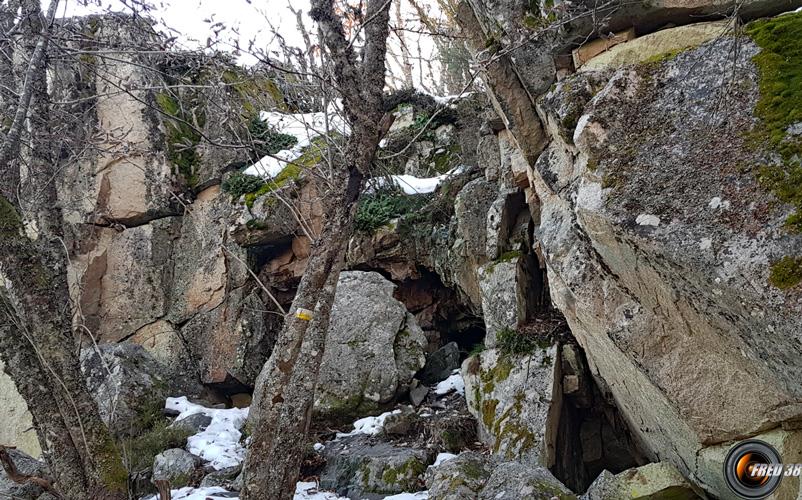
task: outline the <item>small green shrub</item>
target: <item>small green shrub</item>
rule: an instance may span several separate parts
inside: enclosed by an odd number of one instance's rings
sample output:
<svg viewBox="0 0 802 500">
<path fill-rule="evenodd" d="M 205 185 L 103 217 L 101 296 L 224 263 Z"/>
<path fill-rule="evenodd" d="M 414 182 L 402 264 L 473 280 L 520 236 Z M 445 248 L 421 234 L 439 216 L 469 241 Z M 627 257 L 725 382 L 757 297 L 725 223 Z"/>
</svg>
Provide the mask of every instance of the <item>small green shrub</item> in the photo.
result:
<svg viewBox="0 0 802 500">
<path fill-rule="evenodd" d="M 802 257 L 794 257 L 786 256 L 773 264 L 770 271 L 769 282 L 776 287 L 783 290 L 791 288 L 802 283 Z"/>
<path fill-rule="evenodd" d="M 429 198 L 423 195 L 406 195 L 398 188 L 394 186 L 378 190 L 374 193 L 363 195 L 359 202 L 355 216 L 355 228 L 359 231 L 366 233 L 372 233 L 393 219 L 420 209 Z"/>
<path fill-rule="evenodd" d="M 183 448 L 192 432 L 186 429 L 169 427 L 170 421 L 163 418 L 155 423 L 147 430 L 138 436 L 125 439 L 121 444 L 127 468 L 130 473 L 138 472 L 151 466 L 156 455 L 168 449 L 175 448 Z"/>
<path fill-rule="evenodd" d="M 265 183 L 265 181 L 259 177 L 239 172 L 236 172 L 223 182 L 221 188 L 223 191 L 231 195 L 233 199 L 237 199 L 246 194 L 258 191 Z"/>
<path fill-rule="evenodd" d="M 275 154 L 283 150 L 289 149 L 297 144 L 298 139 L 291 135 L 279 132 L 257 117 L 251 119 L 249 126 L 249 130 L 254 147 L 254 154 L 259 158 L 263 157 L 269 154 Z"/>
<path fill-rule="evenodd" d="M 483 343 L 479 343 L 474 345 L 471 349 L 468 354 L 469 357 L 476 356 L 477 356 L 483 352 L 486 348 L 484 344 Z"/>
<path fill-rule="evenodd" d="M 531 335 L 526 335 L 509 328 L 505 328 L 496 333 L 496 344 L 501 351 L 506 354 L 513 354 L 517 355 L 524 354 L 530 354 L 542 347 L 543 342 Z"/>
</svg>

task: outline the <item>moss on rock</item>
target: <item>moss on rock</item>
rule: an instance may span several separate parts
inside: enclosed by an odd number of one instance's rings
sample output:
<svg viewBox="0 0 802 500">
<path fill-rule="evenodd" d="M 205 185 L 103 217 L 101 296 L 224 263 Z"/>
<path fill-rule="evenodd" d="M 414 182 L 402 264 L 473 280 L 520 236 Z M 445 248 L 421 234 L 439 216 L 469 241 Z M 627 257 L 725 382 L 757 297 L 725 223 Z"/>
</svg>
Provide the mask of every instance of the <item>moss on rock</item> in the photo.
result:
<svg viewBox="0 0 802 500">
<path fill-rule="evenodd" d="M 792 288 L 802 283 L 802 257 L 794 257 L 786 256 L 773 264 L 770 271 L 769 282 L 776 287 L 783 290 Z"/>
</svg>

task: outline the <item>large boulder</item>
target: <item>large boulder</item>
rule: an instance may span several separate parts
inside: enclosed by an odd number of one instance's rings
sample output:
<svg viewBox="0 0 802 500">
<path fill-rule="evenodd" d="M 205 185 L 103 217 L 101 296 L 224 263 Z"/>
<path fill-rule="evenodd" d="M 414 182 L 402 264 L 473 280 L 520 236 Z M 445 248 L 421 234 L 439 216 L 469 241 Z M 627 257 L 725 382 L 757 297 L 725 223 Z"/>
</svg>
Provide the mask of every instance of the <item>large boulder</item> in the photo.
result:
<svg viewBox="0 0 802 500">
<path fill-rule="evenodd" d="M 692 486 L 679 472 L 673 465 L 663 462 L 658 462 L 627 470 L 614 475 L 605 470 L 593 483 L 582 497 L 583 500 L 617 500 L 621 499 L 644 500 L 693 500 L 701 498 L 696 487 Z"/>
<path fill-rule="evenodd" d="M 135 344 L 124 343 L 120 344 L 105 344 L 84 349 L 81 354 L 81 367 L 86 379 L 88 389 L 97 403 L 102 418 L 116 435 L 136 435 L 156 417 L 161 415 L 165 399 L 170 396 L 197 395 L 201 393 L 202 387 L 196 380 L 188 376 L 177 376 L 174 371 L 158 361 L 141 346 Z"/>
<path fill-rule="evenodd" d="M 461 500 L 468 499 L 493 500 L 550 500 L 556 498 L 567 500 L 576 498 L 570 490 L 558 480 L 544 467 L 524 465 L 518 462 L 504 462 L 495 457 L 472 452 L 466 452 L 435 466 L 430 467 L 426 474 L 426 483 L 430 500 Z"/>
<path fill-rule="evenodd" d="M 426 340 L 413 315 L 409 313 L 403 304 L 393 297 L 394 284 L 375 272 L 350 271 L 341 273 L 332 310 L 325 353 L 322 361 L 315 403 L 316 410 L 320 415 L 341 416 L 354 416 L 388 402 L 407 389 L 415 373 L 424 366 Z"/>
<path fill-rule="evenodd" d="M 508 460 L 517 460 L 528 464 L 548 466 L 553 465 L 562 398 L 558 350 L 556 344 L 543 348 L 535 347 L 530 354 L 507 354 L 498 349 L 490 349 L 466 360 L 462 367 L 462 375 L 465 382 L 465 392 L 469 410 L 479 421 L 479 435 L 491 448 L 494 454 Z"/>
<path fill-rule="evenodd" d="M 352 498 L 372 500 L 398 493 L 421 490 L 423 485 L 423 475 L 427 468 L 434 460 L 433 450 L 411 448 L 384 442 L 373 443 L 369 437 L 363 435 L 339 439 L 328 444 L 322 453 L 326 461 L 326 466 L 320 478 L 321 489 L 333 490 L 342 495 Z"/>
<path fill-rule="evenodd" d="M 188 485 L 193 478 L 193 476 L 197 474 L 196 470 L 201 466 L 202 460 L 198 457 L 182 449 L 175 448 L 166 450 L 154 457 L 152 479 L 154 482 L 159 481 L 168 481 L 171 488 L 180 488 Z"/>
<path fill-rule="evenodd" d="M 749 138 L 773 124 L 755 120 L 761 92 L 770 92 L 771 82 L 762 82 L 753 59 L 761 50 L 749 39 L 724 37 L 666 59 L 605 74 L 579 74 L 561 82 L 540 100 L 540 113 L 548 124 L 552 142 L 529 173 L 539 203 L 540 223 L 536 231 L 546 261 L 551 295 L 583 349 L 600 386 L 609 391 L 651 460 L 671 461 L 683 475 L 696 477 L 714 496 L 725 493 L 720 482 L 711 480 L 721 469 L 699 459 L 705 448 L 798 420 L 802 415 L 802 347 L 798 341 L 802 295 L 792 282 L 775 279 L 785 263 L 801 258 L 802 237 L 788 230 L 787 219 L 794 209 L 777 198 L 762 173 L 778 169 L 772 141 L 759 143 Z M 733 64 L 738 66 L 737 85 L 730 85 L 728 73 Z M 783 16 L 783 22 L 802 22 L 798 15 Z"/>
</svg>

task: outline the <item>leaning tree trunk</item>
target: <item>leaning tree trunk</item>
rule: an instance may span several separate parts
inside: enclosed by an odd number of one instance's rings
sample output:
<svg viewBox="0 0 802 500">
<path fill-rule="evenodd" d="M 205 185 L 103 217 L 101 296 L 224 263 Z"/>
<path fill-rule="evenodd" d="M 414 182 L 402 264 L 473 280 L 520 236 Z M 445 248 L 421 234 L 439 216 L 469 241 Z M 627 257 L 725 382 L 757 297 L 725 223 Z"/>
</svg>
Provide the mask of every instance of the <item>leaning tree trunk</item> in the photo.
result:
<svg viewBox="0 0 802 500">
<path fill-rule="evenodd" d="M 347 186 L 336 200 L 336 210 L 327 217 L 320 235 L 312 249 L 306 269 L 285 324 L 270 359 L 260 374 L 254 395 L 249 426 L 253 434 L 245 466 L 243 499 L 284 499 L 293 497 L 306 444 L 306 437 L 311 419 L 315 388 L 324 351 L 326 335 L 338 277 L 343 264 L 344 251 L 353 229 L 352 209 L 359 194 L 362 177 L 358 170 L 352 168 Z M 313 311 L 311 317 L 294 313 L 303 310 Z"/>
<path fill-rule="evenodd" d="M 66 499 L 121 499 L 126 497 L 127 477 L 119 452 L 86 386 L 80 367 L 72 324 L 72 313 L 67 280 L 67 261 L 55 183 L 57 165 L 48 136 L 48 102 L 45 67 L 50 27 L 57 2 L 52 0 L 45 23 L 37 0 L 24 0 L 22 4 L 24 16 L 20 24 L 22 56 L 25 66 L 21 72 L 16 107 L 0 151 L 0 176 L 6 180 L 0 187 L 0 281 L 3 285 L 0 294 L 0 351 L 5 367 L 26 402 L 57 489 Z"/>
<path fill-rule="evenodd" d="M 353 231 L 353 209 L 360 192 L 365 174 L 369 172 L 381 137 L 380 122 L 384 113 L 383 96 L 385 73 L 386 40 L 389 35 L 389 11 L 392 0 L 368 0 L 364 20 L 365 41 L 360 58 L 354 51 L 353 44 L 345 38 L 342 20 L 335 12 L 333 0 L 312 0 L 310 16 L 318 23 L 320 36 L 327 49 L 337 88 L 344 100 L 344 106 L 351 130 L 344 157 L 337 163 L 347 166 L 333 201 L 320 236 L 313 246 L 289 315 L 280 334 L 272 355 L 258 377 L 250 419 L 251 441 L 244 468 L 244 486 L 241 496 L 244 500 L 288 500 L 293 497 L 312 413 L 314 391 L 318 378 L 320 361 L 323 355 L 330 314 L 344 251 Z M 296 313 L 303 310 L 312 311 L 311 316 Z"/>
</svg>

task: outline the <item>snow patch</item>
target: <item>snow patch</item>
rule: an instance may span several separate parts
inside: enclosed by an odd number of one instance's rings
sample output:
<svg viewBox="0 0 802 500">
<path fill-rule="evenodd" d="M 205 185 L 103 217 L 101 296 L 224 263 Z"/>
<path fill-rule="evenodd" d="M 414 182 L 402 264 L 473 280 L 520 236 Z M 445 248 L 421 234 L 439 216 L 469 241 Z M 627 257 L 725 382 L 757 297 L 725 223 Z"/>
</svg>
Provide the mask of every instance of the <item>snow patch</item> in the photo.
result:
<svg viewBox="0 0 802 500">
<path fill-rule="evenodd" d="M 401 413 L 401 410 L 395 410 L 390 412 L 386 412 L 374 417 L 365 417 L 353 422 L 354 430 L 348 433 L 337 433 L 337 438 L 353 436 L 358 434 L 377 435 L 382 432 L 385 420 L 388 416 Z"/>
<path fill-rule="evenodd" d="M 427 194 L 434 192 L 440 183 L 453 176 L 460 174 L 465 170 L 464 166 L 458 166 L 439 176 L 428 178 L 420 178 L 410 175 L 394 175 L 370 179 L 367 186 L 367 191 L 371 192 L 388 185 L 396 186 L 402 190 L 406 195 Z"/>
<path fill-rule="evenodd" d="M 435 389 L 435 393 L 438 395 L 444 395 L 452 391 L 455 391 L 463 396 L 465 392 L 465 386 L 464 381 L 458 370 L 456 368 L 448 378 L 438 383 Z"/>
<path fill-rule="evenodd" d="M 422 492 L 410 493 L 402 493 L 390 496 L 385 497 L 384 500 L 426 500 L 429 498 L 428 491 L 420 491 Z"/>
<path fill-rule="evenodd" d="M 297 482 L 294 500 L 349 500 L 344 497 L 339 497 L 336 493 L 319 491 L 316 482 Z"/>
<path fill-rule="evenodd" d="M 449 453 L 439 453 L 436 458 L 436 459 L 434 463 L 431 467 L 436 467 L 447 461 L 457 457 L 457 455 Z"/>
<path fill-rule="evenodd" d="M 589 122 L 590 118 L 590 114 L 583 114 L 578 120 L 575 128 L 573 134 L 572 139 L 574 144 L 578 143 L 579 138 Z"/>
<path fill-rule="evenodd" d="M 652 214 L 641 214 L 637 216 L 635 221 L 638 225 L 645 226 L 649 226 L 658 227 L 660 223 L 660 217 Z"/>
<path fill-rule="evenodd" d="M 730 202 L 727 200 L 723 200 L 719 197 L 715 197 L 710 200 L 708 207 L 711 209 L 719 209 L 726 210 L 730 208 Z"/>
<path fill-rule="evenodd" d="M 324 445 L 321 443 L 315 443 L 313 446 L 314 451 L 319 452 L 323 451 L 325 449 L 325 445 Z"/>
<path fill-rule="evenodd" d="M 299 141 L 293 148 L 280 151 L 273 155 L 267 155 L 244 170 L 245 174 L 266 178 L 272 178 L 279 174 L 289 163 L 300 158 L 315 138 L 322 136 L 329 132 L 334 132 L 346 135 L 350 132 L 348 125 L 337 112 L 333 105 L 327 112 L 288 114 L 277 112 L 260 111 L 259 119 L 278 132 L 294 136 Z"/>
<path fill-rule="evenodd" d="M 173 500 L 202 500 L 220 498 L 226 498 L 230 500 L 237 500 L 239 497 L 231 497 L 227 490 L 221 487 L 209 487 L 199 488 L 186 487 L 170 491 Z M 159 500 L 157 494 L 146 498 L 145 500 Z"/>
<path fill-rule="evenodd" d="M 188 438 L 186 450 L 210 463 L 213 468 L 217 470 L 238 465 L 245 459 L 245 448 L 239 444 L 242 436 L 240 430 L 248 417 L 248 408 L 212 409 L 191 402 L 185 397 L 168 398 L 165 405 L 167 409 L 180 412 L 175 421 L 184 419 L 193 414 L 201 413 L 212 418 L 211 422 L 206 429 Z"/>
</svg>

